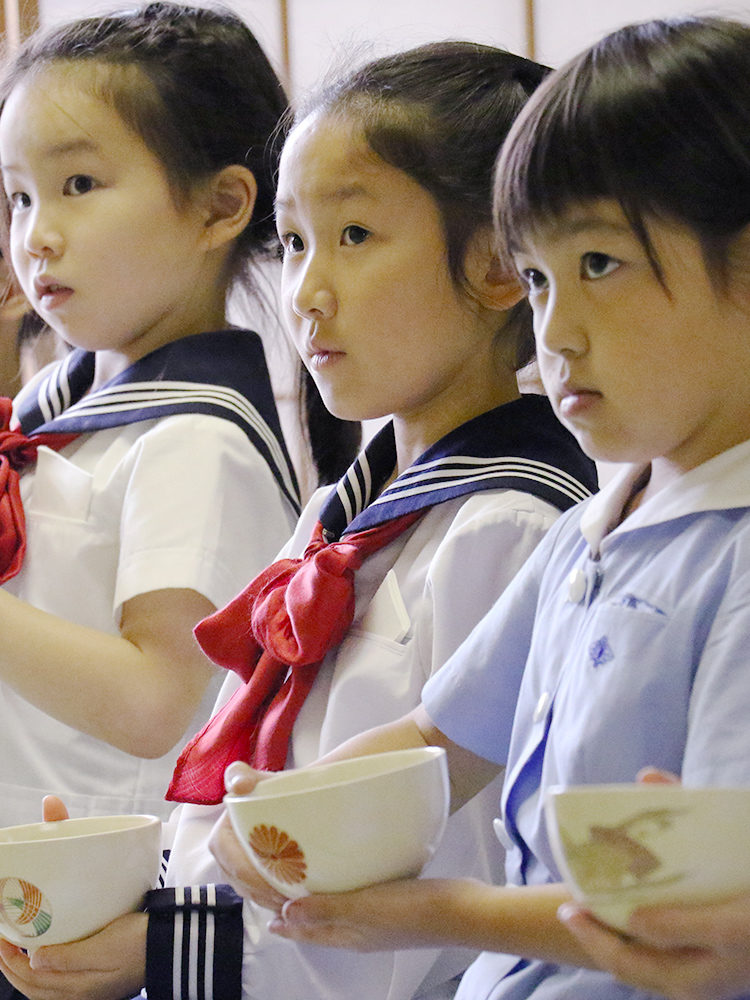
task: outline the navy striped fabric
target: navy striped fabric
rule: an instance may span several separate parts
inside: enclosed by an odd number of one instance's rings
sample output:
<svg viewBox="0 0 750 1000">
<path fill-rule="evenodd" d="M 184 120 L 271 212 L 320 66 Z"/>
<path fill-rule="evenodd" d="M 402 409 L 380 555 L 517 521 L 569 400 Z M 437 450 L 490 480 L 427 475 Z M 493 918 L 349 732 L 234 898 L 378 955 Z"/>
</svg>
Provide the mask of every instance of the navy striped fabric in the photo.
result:
<svg viewBox="0 0 750 1000">
<path fill-rule="evenodd" d="M 515 489 L 537 496 L 563 511 L 592 494 L 597 488 L 595 464 L 583 454 L 573 436 L 556 419 L 546 396 L 524 395 L 517 400 L 484 413 L 451 432 L 429 449 L 390 485 L 383 489 L 395 468 L 396 456 L 393 424 L 389 424 L 376 435 L 339 482 L 323 506 L 320 517 L 328 541 L 352 532 L 365 530 L 390 519 L 470 493 L 490 489 Z"/>
<path fill-rule="evenodd" d="M 242 900 L 228 885 L 207 885 L 151 890 L 146 897 L 146 909 L 149 914 L 147 938 L 146 991 L 149 1000 L 238 1000 L 241 996 L 241 980 L 243 941 Z"/>
</svg>

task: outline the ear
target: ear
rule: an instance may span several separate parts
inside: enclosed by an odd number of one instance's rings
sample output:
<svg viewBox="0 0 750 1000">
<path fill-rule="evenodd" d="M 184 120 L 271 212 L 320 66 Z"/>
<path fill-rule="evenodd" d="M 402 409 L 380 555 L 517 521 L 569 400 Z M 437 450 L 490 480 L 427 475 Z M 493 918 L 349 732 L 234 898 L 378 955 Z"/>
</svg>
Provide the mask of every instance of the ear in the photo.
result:
<svg viewBox="0 0 750 1000">
<path fill-rule="evenodd" d="M 208 183 L 203 200 L 205 211 L 204 227 L 208 248 L 213 249 L 225 246 L 239 235 L 249 223 L 253 213 L 257 194 L 257 183 L 252 172 L 240 164 L 231 164 L 215 174 Z"/>
<path fill-rule="evenodd" d="M 524 298 L 526 294 L 516 274 L 505 266 L 499 258 L 491 230 L 483 228 L 473 238 L 466 255 L 465 270 L 472 294 L 481 305 L 493 311 L 507 311 Z"/>
</svg>

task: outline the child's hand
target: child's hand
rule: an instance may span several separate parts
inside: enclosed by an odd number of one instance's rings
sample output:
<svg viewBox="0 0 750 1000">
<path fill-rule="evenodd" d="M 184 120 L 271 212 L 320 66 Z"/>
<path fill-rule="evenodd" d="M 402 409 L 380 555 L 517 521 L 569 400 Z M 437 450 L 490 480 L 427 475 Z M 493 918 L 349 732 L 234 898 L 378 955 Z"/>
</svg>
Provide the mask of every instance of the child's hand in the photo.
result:
<svg viewBox="0 0 750 1000">
<path fill-rule="evenodd" d="M 90 938 L 68 944 L 41 947 L 31 955 L 0 938 L 0 970 L 14 987 L 30 1000 L 109 1000 L 115 998 L 137 996 L 145 982 L 146 935 L 148 915 L 140 912 L 124 915 Z"/>
<path fill-rule="evenodd" d="M 677 1000 L 725 1000 L 746 993 L 750 987 L 750 893 L 721 903 L 676 907 L 644 908 L 634 914 L 627 928 L 636 940 L 628 940 L 597 922 L 584 908 L 571 904 L 561 907 L 560 917 L 594 961 L 622 981 L 646 991 Z"/>
<path fill-rule="evenodd" d="M 235 835 L 226 811 L 213 830 L 209 844 L 209 848 L 224 872 L 228 882 L 239 894 L 254 901 L 259 906 L 279 912 L 287 898 L 282 895 L 265 881 L 250 860 L 245 849 Z M 228 793 L 238 795 L 246 795 L 253 791 L 258 782 L 266 776 L 263 772 L 255 771 L 245 764 L 234 762 L 228 766 L 225 772 L 225 786 Z"/>
<path fill-rule="evenodd" d="M 676 1000 L 724 1000 L 750 989 L 750 893 L 730 901 L 700 906 L 645 908 L 633 914 L 628 929 L 635 940 L 628 940 L 599 923 L 586 909 L 572 903 L 561 906 L 560 917 L 595 962 L 626 983 Z M 647 767 L 638 774 L 638 781 L 645 783 L 677 783 L 680 779 L 673 774 Z"/>
</svg>

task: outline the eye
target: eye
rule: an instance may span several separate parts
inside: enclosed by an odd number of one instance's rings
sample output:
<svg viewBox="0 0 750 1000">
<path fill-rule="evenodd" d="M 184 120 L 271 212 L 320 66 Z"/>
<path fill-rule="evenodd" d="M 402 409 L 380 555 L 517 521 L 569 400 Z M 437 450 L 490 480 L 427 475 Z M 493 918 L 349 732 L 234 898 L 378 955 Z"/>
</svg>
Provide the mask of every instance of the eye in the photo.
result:
<svg viewBox="0 0 750 1000">
<path fill-rule="evenodd" d="M 523 283 L 527 288 L 530 294 L 534 294 L 545 290 L 548 284 L 547 279 L 543 272 L 535 268 L 530 267 L 520 270 L 520 276 Z"/>
<path fill-rule="evenodd" d="M 304 244 L 302 238 L 297 234 L 291 231 L 280 234 L 279 238 L 281 245 L 282 254 L 296 254 L 301 253 L 304 249 Z"/>
<path fill-rule="evenodd" d="M 341 245 L 353 246 L 359 245 L 366 241 L 369 235 L 369 231 L 363 227 L 353 224 L 345 227 L 342 233 L 341 240 Z"/>
<path fill-rule="evenodd" d="M 96 183 L 93 177 L 86 175 L 73 175 L 66 180 L 63 186 L 63 194 L 71 196 L 76 196 L 88 193 L 96 187 Z"/>
<path fill-rule="evenodd" d="M 14 192 L 8 196 L 8 201 L 12 211 L 17 211 L 29 208 L 31 203 L 30 196 L 24 192 Z"/>
<path fill-rule="evenodd" d="M 616 270 L 622 262 L 616 258 L 600 252 L 590 252 L 583 255 L 580 262 L 580 273 L 582 278 L 588 280 L 595 280 L 606 276 Z"/>
</svg>

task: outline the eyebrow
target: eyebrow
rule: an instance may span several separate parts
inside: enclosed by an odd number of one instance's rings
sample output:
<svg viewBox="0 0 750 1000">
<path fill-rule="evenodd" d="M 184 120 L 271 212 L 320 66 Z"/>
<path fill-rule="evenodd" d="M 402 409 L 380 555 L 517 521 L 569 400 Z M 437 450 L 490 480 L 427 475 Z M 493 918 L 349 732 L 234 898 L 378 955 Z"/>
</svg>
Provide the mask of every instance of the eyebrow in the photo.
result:
<svg viewBox="0 0 750 1000">
<path fill-rule="evenodd" d="M 324 192 L 318 196 L 325 203 L 340 203 L 358 197 L 362 197 L 373 199 L 374 197 L 361 183 L 357 182 L 352 182 L 354 183 L 341 185 Z M 275 205 L 276 209 L 283 209 L 287 210 L 293 207 L 294 203 L 294 198 L 287 199 L 281 198 L 277 198 Z"/>
</svg>

